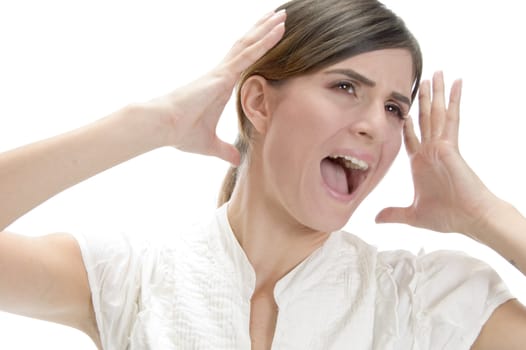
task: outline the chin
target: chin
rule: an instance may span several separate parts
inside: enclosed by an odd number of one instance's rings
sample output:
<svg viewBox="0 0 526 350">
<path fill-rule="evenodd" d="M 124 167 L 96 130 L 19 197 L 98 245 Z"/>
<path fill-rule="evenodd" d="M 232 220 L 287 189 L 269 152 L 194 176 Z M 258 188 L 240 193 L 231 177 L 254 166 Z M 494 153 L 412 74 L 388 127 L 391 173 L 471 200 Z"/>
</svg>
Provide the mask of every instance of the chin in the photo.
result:
<svg viewBox="0 0 526 350">
<path fill-rule="evenodd" d="M 356 209 L 357 205 L 347 206 L 348 207 L 340 206 L 326 205 L 321 207 L 319 206 L 311 207 L 304 216 L 305 220 L 303 221 L 304 225 L 315 231 L 326 232 L 328 233 L 341 230 L 345 226 Z"/>
</svg>

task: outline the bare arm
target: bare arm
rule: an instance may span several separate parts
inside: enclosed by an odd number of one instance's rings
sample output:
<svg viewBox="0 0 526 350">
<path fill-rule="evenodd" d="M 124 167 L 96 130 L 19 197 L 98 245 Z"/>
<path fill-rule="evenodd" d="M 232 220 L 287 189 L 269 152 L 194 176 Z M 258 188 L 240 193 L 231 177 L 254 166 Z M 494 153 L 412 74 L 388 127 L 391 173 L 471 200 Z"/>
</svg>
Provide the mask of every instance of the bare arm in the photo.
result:
<svg viewBox="0 0 526 350">
<path fill-rule="evenodd" d="M 79 329 L 92 338 L 95 343 L 99 345 L 98 334 L 88 281 L 77 242 L 70 234 L 55 234 L 36 238 L 26 237 L 5 232 L 0 232 L 0 309 L 9 312 L 29 317 L 41 319 L 66 325 Z"/>
<path fill-rule="evenodd" d="M 173 146 L 184 151 L 216 156 L 235 164 L 239 163 L 239 153 L 233 146 L 220 140 L 215 133 L 218 120 L 241 72 L 254 62 L 279 41 L 284 31 L 285 13 L 279 13 L 266 16 L 234 46 L 222 62 L 213 70 L 199 79 L 167 95 L 145 103 L 126 107 L 105 118 L 77 130 L 0 154 L 0 310 L 60 323 L 77 328 L 87 333 L 100 346 L 89 286 L 85 269 L 78 244 L 71 235 L 57 234 L 34 238 L 30 238 L 5 232 L 6 228 L 24 214 L 58 193 L 94 175 L 139 155 L 162 146 Z"/>
<path fill-rule="evenodd" d="M 92 176 L 136 156 L 163 145 L 164 140 L 162 124 L 158 119 L 140 111 L 140 107 L 128 107 L 107 117 L 87 126 L 62 135 L 13 150 L 0 155 L 0 231 L 4 229 L 18 218 L 54 195 Z"/>
</svg>

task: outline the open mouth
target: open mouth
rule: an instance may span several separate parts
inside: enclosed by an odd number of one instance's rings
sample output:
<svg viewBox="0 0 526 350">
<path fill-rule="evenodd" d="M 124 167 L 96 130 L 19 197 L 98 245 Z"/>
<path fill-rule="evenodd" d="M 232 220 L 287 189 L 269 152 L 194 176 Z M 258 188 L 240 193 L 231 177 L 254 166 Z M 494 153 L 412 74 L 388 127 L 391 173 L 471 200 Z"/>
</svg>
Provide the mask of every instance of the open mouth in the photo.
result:
<svg viewBox="0 0 526 350">
<path fill-rule="evenodd" d="M 325 158 L 321 161 L 321 174 L 324 181 L 331 191 L 341 196 L 348 197 L 356 192 L 356 191 L 366 178 L 369 170 L 369 165 L 362 160 L 349 156 L 332 155 Z"/>
</svg>

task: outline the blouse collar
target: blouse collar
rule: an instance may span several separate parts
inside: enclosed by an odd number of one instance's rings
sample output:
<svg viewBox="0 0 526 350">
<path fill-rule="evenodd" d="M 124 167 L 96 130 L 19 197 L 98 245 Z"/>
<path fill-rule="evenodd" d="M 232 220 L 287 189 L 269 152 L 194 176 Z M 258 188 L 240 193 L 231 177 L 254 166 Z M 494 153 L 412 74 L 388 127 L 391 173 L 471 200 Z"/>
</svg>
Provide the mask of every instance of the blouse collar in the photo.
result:
<svg viewBox="0 0 526 350">
<path fill-rule="evenodd" d="M 329 256 L 334 256 L 338 246 L 337 242 L 342 232 L 333 232 L 323 244 L 297 265 L 277 282 L 274 291 L 274 298 L 279 308 L 292 299 L 296 292 L 311 284 L 316 285 L 320 278 L 326 273 L 327 265 L 323 263 Z M 234 273 L 236 282 L 243 294 L 244 300 L 250 300 L 255 289 L 256 279 L 256 274 L 246 254 L 239 243 L 234 234 L 228 219 L 227 211 L 228 203 L 226 203 L 217 209 L 216 216 L 219 232 L 220 245 L 222 249 L 231 263 L 232 272 Z"/>
</svg>

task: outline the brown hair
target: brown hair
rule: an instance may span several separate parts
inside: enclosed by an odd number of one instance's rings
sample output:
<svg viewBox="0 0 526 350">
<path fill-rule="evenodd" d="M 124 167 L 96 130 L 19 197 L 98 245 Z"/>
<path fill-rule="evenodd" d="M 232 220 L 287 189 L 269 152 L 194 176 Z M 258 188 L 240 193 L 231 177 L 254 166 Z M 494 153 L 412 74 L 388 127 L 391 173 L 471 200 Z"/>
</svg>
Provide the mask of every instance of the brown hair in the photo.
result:
<svg viewBox="0 0 526 350">
<path fill-rule="evenodd" d="M 414 36 L 410 33 L 402 19 L 376 0 L 293 0 L 276 9 L 286 9 L 287 13 L 285 34 L 279 43 L 243 73 L 237 86 L 237 109 L 239 125 L 239 133 L 235 145 L 241 153 L 243 163 L 249 154 L 252 127 L 243 110 L 240 99 L 241 88 L 249 76 L 259 75 L 272 82 L 279 82 L 291 77 L 313 73 L 343 59 L 374 50 L 397 48 L 407 49 L 412 54 L 414 69 L 414 81 L 411 98 L 415 99 L 421 76 L 423 63 L 420 48 Z M 237 168 L 231 166 L 223 182 L 218 201 L 219 206 L 227 202 L 230 198 L 236 183 L 238 174 Z"/>
</svg>

